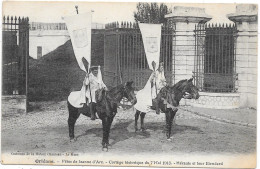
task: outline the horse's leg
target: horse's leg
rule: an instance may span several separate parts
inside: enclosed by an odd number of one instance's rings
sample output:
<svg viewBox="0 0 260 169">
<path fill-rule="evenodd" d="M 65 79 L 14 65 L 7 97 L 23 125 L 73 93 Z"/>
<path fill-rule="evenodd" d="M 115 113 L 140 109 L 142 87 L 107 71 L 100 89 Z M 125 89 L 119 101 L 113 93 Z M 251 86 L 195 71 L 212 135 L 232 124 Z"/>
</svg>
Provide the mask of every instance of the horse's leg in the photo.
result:
<svg viewBox="0 0 260 169">
<path fill-rule="evenodd" d="M 167 109 L 165 113 L 166 123 L 166 137 L 168 141 L 170 139 L 171 127 L 170 120 L 171 122 L 171 112 L 168 110 Z"/>
<path fill-rule="evenodd" d="M 170 135 L 171 135 L 171 131 L 173 120 L 175 116 L 177 111 L 179 110 L 177 109 L 173 110 L 171 110 L 170 113 L 171 113 L 170 120 Z M 173 137 L 169 137 L 171 138 Z"/>
<path fill-rule="evenodd" d="M 75 142 L 76 140 L 74 134 L 74 128 L 76 121 L 80 115 L 80 114 L 78 110 L 79 109 L 74 107 L 68 102 L 69 117 L 68 119 L 69 133 L 70 141 L 74 140 Z"/>
<path fill-rule="evenodd" d="M 135 132 L 139 131 L 138 130 L 138 126 L 137 121 L 138 123 L 139 116 L 141 112 L 138 110 L 136 110 L 135 119 Z"/>
<path fill-rule="evenodd" d="M 147 113 L 141 112 L 140 117 L 141 115 L 141 130 L 144 131 L 145 131 L 144 123 L 144 119 L 146 114 Z"/>
<path fill-rule="evenodd" d="M 108 150 L 108 134 L 109 136 L 108 131 L 109 131 L 108 128 L 109 124 L 108 119 L 108 117 L 103 117 L 102 119 L 103 133 L 102 146 L 102 150 L 106 149 L 107 152 Z"/>
<path fill-rule="evenodd" d="M 108 120 L 108 140 L 107 138 L 108 142 L 107 141 L 108 145 L 108 146 L 112 146 L 109 144 L 109 139 L 111 126 L 114 118 L 114 115 L 113 117 L 109 117 Z"/>
</svg>

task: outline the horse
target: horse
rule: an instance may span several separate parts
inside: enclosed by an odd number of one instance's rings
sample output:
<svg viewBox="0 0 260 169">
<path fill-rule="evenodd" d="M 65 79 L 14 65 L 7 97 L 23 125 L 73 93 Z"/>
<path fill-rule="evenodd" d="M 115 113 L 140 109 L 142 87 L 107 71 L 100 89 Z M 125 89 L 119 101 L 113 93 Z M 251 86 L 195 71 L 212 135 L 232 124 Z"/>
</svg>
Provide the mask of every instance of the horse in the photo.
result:
<svg viewBox="0 0 260 169">
<path fill-rule="evenodd" d="M 189 99 L 198 99 L 199 97 L 198 89 L 197 87 L 193 85 L 192 80 L 193 82 L 193 78 L 189 79 L 185 79 L 180 81 L 173 86 L 166 86 L 162 88 L 155 99 L 159 100 L 158 101 L 157 105 L 162 112 L 165 113 L 166 123 L 166 136 L 167 140 L 170 140 L 171 136 L 171 134 L 172 122 L 178 110 L 177 106 L 179 106 L 179 103 L 182 98 Z M 138 130 L 138 126 L 137 124 L 139 116 L 141 117 L 141 130 L 145 132 L 144 124 L 144 120 L 146 113 L 138 110 L 136 110 L 135 119 L 135 129 L 136 133 Z M 152 106 L 151 109 L 155 109 L 156 107 L 154 101 Z"/>
<path fill-rule="evenodd" d="M 121 84 L 107 91 L 105 90 L 97 91 L 96 94 L 97 102 L 95 103 L 91 103 L 89 104 L 93 104 L 93 111 L 96 111 L 98 116 L 102 121 L 103 133 L 102 146 L 102 150 L 106 149 L 107 152 L 108 150 L 109 140 L 109 136 L 111 125 L 115 116 L 117 112 L 117 105 L 124 97 L 128 99 L 131 103 L 133 106 L 137 101 L 134 92 L 134 88 L 132 87 L 133 81 L 129 82 L 124 83 L 126 84 Z M 79 118 L 80 114 L 82 114 L 88 117 L 90 117 L 90 107 L 86 104 L 81 108 L 76 108 L 73 106 L 68 102 L 68 106 L 69 116 L 68 120 L 69 132 L 70 141 L 76 141 L 76 139 L 74 135 L 74 127 L 77 119 Z"/>
</svg>

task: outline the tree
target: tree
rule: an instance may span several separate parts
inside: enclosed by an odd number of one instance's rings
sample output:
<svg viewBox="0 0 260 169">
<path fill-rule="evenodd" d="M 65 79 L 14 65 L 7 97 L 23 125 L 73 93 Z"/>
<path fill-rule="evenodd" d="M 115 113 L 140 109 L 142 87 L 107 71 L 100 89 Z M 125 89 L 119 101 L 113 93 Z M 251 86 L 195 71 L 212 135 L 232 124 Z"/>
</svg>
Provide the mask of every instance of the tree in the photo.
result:
<svg viewBox="0 0 260 169">
<path fill-rule="evenodd" d="M 156 3 L 145 3 L 139 2 L 136 7 L 137 9 L 138 10 L 134 12 L 134 17 L 136 21 L 139 21 L 143 23 L 164 23 L 166 22 L 165 15 L 171 12 L 171 11 L 164 3 L 160 3 L 160 5 L 159 5 Z"/>
</svg>

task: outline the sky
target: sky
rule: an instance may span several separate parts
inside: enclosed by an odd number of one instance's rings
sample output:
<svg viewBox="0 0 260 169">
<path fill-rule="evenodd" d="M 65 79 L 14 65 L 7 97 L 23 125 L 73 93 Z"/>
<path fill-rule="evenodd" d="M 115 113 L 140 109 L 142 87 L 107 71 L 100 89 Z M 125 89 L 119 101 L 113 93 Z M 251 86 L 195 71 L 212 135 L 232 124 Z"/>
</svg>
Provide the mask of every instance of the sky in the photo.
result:
<svg viewBox="0 0 260 169">
<path fill-rule="evenodd" d="M 90 12 L 88 11 L 94 10 L 93 17 L 93 22 L 100 23 L 108 23 L 116 21 L 134 21 L 133 13 L 136 9 L 136 2 L 85 2 L 81 1 L 75 2 L 64 1 L 54 2 L 46 2 L 29 1 L 25 2 L 17 1 L 8 1 L 3 3 L 2 10 L 3 15 L 16 16 L 28 16 L 31 22 L 47 22 L 51 23 L 58 22 L 63 22 L 62 17 L 64 16 L 77 14 L 76 13 L 75 5 L 78 5 L 79 9 L 79 13 Z M 166 3 L 168 7 L 172 8 L 175 6 L 181 6 L 198 7 L 205 8 L 207 14 L 213 17 L 210 22 L 215 23 L 232 23 L 227 19 L 226 15 L 231 13 L 235 13 L 236 3 L 222 4 L 218 4 L 214 3 L 209 4 L 203 3 L 198 4 L 187 3 L 183 4 L 179 3 Z"/>
</svg>

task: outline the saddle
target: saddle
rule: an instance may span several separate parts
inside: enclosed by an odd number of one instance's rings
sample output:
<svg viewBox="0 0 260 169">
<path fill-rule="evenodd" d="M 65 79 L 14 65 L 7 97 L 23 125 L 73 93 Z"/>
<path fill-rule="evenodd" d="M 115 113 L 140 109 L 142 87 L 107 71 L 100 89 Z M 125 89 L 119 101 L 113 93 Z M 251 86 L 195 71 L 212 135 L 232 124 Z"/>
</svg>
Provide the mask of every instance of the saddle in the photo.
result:
<svg viewBox="0 0 260 169">
<path fill-rule="evenodd" d="M 111 116 L 115 115 L 116 112 L 115 111 L 111 106 L 111 101 L 110 101 L 108 96 L 110 95 L 107 95 L 107 91 L 104 89 L 98 89 L 95 94 L 96 94 L 96 101 L 98 105 L 96 108 L 98 111 L 102 112 L 106 112 L 107 116 Z"/>
<path fill-rule="evenodd" d="M 167 107 L 165 108 L 177 109 L 176 107 L 178 106 L 177 102 L 175 100 L 175 95 L 168 86 L 164 87 L 163 87 L 160 91 L 156 98 L 152 100 L 152 104 L 151 109 L 156 110 L 156 101 L 160 102 L 159 103 L 159 104 L 157 105 L 162 104 Z"/>
</svg>

